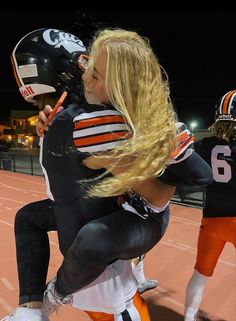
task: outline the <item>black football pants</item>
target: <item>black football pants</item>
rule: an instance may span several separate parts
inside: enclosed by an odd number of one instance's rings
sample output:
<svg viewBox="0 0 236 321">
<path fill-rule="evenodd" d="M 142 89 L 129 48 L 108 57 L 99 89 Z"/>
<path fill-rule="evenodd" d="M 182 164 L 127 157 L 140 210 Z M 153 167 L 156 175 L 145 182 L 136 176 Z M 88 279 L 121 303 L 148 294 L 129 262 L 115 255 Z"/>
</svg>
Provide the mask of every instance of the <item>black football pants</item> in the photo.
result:
<svg viewBox="0 0 236 321">
<path fill-rule="evenodd" d="M 20 304 L 31 301 L 41 301 L 44 293 L 49 261 L 50 250 L 48 236 L 47 232 L 58 229 L 60 248 L 65 258 L 58 272 L 56 285 L 59 293 L 66 295 L 74 292 L 88 285 L 100 275 L 105 270 L 106 266 L 118 259 L 129 259 L 140 256 L 150 250 L 162 237 L 168 225 L 169 219 L 169 209 L 162 213 L 151 216 L 146 220 L 130 212 L 123 210 L 115 212 L 104 217 L 100 217 L 91 221 L 86 224 L 85 219 L 78 214 L 78 204 L 74 203 L 68 204 L 64 207 L 56 207 L 56 211 L 53 203 L 48 199 L 29 204 L 20 209 L 17 213 L 15 221 L 15 230 L 16 246 L 20 293 Z M 55 217 L 54 212 L 55 210 L 57 219 Z"/>
<path fill-rule="evenodd" d="M 59 293 L 64 296 L 75 292 L 90 284 L 93 281 L 102 273 L 109 264 L 119 259 L 128 260 L 140 256 L 148 251 L 158 243 L 166 231 L 169 221 L 169 207 L 163 212 L 158 214 L 154 214 L 144 219 L 131 212 L 123 210 L 118 211 L 104 217 L 101 217 L 88 223 L 81 228 L 72 245 L 69 249 L 57 274 L 56 288 Z"/>
</svg>

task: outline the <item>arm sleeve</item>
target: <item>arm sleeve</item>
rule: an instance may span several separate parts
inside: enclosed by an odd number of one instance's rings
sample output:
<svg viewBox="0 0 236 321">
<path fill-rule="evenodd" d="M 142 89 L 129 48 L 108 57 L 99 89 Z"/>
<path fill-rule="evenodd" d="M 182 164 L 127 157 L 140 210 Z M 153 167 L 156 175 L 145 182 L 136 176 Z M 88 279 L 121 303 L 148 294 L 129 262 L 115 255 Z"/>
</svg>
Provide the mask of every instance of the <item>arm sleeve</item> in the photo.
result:
<svg viewBox="0 0 236 321">
<path fill-rule="evenodd" d="M 194 137 L 193 133 L 187 128 L 186 124 L 185 124 L 181 122 L 177 122 L 176 125 L 177 135 L 177 139 L 178 145 L 176 149 L 172 155 L 172 159 L 170 160 L 168 164 L 176 164 L 183 161 L 191 155 L 193 151 Z"/>
<path fill-rule="evenodd" d="M 132 135 L 131 131 L 124 118 L 120 112 L 116 110 L 110 109 L 105 109 L 101 107 L 101 110 L 99 110 L 83 113 L 75 117 L 73 121 L 74 123 L 73 139 L 74 145 L 78 151 L 85 153 L 95 153 L 100 152 L 107 151 L 112 149 L 131 137 Z"/>
<path fill-rule="evenodd" d="M 170 185 L 177 186 L 204 186 L 208 185 L 212 182 L 213 178 L 211 167 L 194 151 L 192 151 L 191 155 L 187 158 L 180 162 L 168 166 L 163 174 L 158 178 L 165 183 Z"/>
<path fill-rule="evenodd" d="M 165 183 L 171 185 L 178 187 L 179 186 L 204 186 L 208 185 L 212 182 L 213 178 L 211 167 L 205 161 L 194 149 L 194 136 L 183 122 L 176 123 L 178 144 L 176 151 L 175 151 L 172 159 L 169 163 L 164 173 L 158 178 Z"/>
</svg>

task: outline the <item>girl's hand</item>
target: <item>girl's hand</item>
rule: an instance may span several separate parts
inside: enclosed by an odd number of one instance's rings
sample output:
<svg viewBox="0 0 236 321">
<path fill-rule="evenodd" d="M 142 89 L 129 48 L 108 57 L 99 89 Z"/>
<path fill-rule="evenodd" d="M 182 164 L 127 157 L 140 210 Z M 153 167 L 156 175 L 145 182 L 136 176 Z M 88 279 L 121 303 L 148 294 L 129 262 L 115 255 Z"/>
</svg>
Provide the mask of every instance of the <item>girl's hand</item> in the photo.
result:
<svg viewBox="0 0 236 321">
<path fill-rule="evenodd" d="M 43 136 L 44 131 L 47 131 L 49 127 L 48 126 L 49 119 L 48 118 L 53 109 L 52 108 L 50 105 L 46 105 L 44 109 L 41 111 L 39 113 L 36 123 L 36 132 L 38 136 Z"/>
</svg>

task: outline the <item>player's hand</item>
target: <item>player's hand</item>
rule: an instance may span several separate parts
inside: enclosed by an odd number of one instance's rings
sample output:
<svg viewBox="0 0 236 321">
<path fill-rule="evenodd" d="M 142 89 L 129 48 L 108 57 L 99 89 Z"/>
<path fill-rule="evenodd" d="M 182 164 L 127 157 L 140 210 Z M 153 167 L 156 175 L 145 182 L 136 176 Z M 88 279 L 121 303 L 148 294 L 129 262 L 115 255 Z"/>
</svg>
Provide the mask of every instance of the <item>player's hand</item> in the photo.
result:
<svg viewBox="0 0 236 321">
<path fill-rule="evenodd" d="M 49 127 L 48 126 L 48 122 L 49 122 L 48 118 L 50 114 L 53 110 L 53 109 L 50 105 L 46 105 L 44 109 L 41 111 L 39 113 L 36 123 L 36 132 L 38 136 L 43 136 L 44 131 L 47 131 Z"/>
</svg>

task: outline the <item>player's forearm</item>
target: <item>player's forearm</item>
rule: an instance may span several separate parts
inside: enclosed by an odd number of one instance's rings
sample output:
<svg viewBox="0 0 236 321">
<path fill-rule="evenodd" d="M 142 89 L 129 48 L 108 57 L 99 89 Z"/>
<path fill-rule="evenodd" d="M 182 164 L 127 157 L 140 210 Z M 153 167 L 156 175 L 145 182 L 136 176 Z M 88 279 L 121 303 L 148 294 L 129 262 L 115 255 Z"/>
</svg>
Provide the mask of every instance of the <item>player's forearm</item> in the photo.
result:
<svg viewBox="0 0 236 321">
<path fill-rule="evenodd" d="M 147 202 L 156 207 L 161 207 L 165 206 L 169 202 L 173 195 L 175 191 L 175 186 L 172 186 L 165 183 L 156 178 L 149 178 L 140 183 L 136 184 L 132 187 L 133 191 L 134 191 L 146 200 Z M 107 168 L 111 167 L 110 164 L 107 166 L 108 162 L 104 161 L 104 159 L 101 163 L 101 159 L 97 159 L 93 157 L 88 157 L 84 162 L 85 165 L 92 169 Z M 120 162 L 118 166 L 114 167 L 110 170 L 114 176 L 125 171 L 130 166 L 128 160 L 124 166 L 124 162 Z"/>
<path fill-rule="evenodd" d="M 158 179 L 151 178 L 133 186 L 133 190 L 137 193 L 142 197 L 146 199 L 147 202 L 153 206 L 158 207 L 164 207 L 170 200 L 174 194 L 175 190 L 175 186 L 168 185 Z"/>
</svg>

